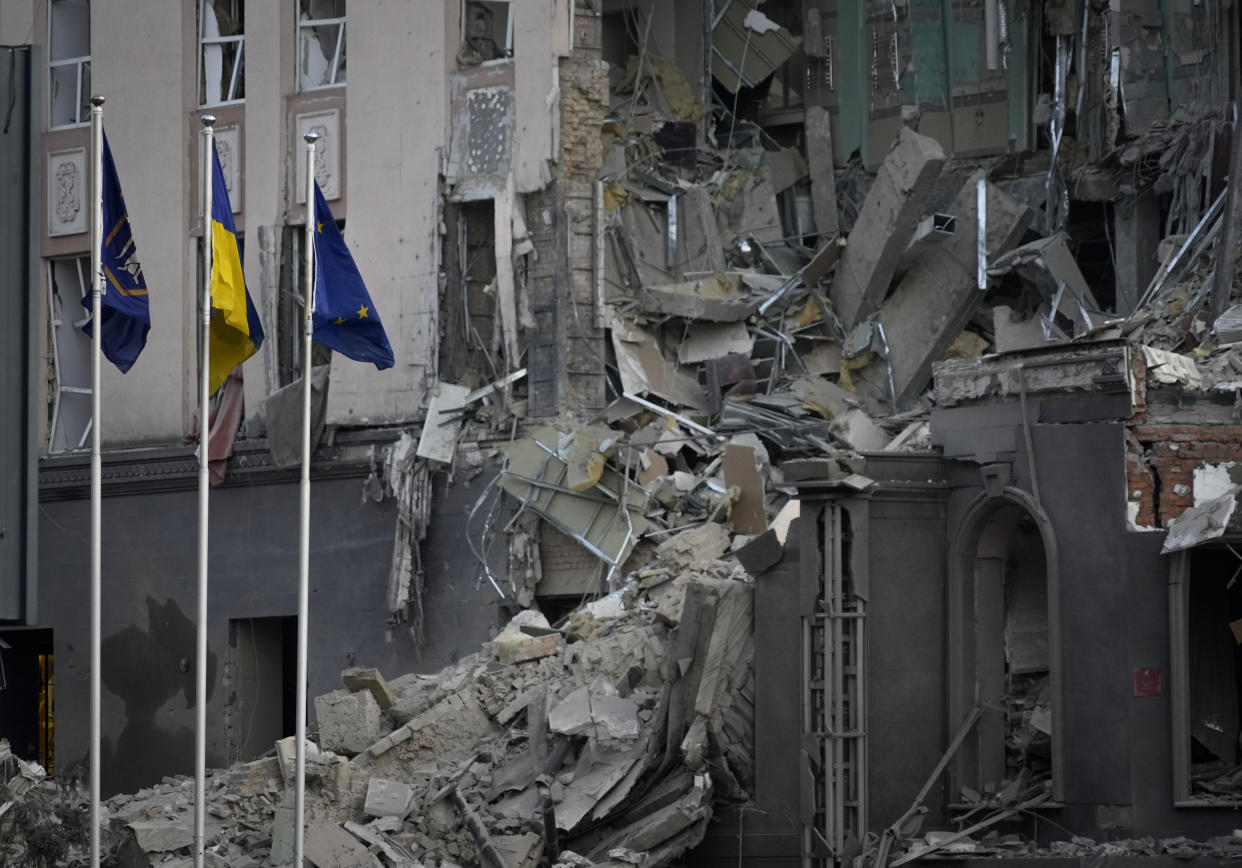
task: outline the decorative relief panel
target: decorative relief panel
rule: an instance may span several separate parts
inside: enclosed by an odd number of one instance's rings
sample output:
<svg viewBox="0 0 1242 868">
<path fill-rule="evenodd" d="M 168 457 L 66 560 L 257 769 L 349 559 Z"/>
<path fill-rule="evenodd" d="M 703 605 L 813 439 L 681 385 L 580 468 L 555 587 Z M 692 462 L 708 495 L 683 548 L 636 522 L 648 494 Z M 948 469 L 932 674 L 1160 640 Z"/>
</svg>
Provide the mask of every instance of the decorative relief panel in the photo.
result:
<svg viewBox="0 0 1242 868">
<path fill-rule="evenodd" d="M 340 199 L 340 135 L 339 110 L 334 110 L 297 115 L 297 132 L 294 144 L 297 152 L 296 202 L 305 203 L 306 169 L 305 133 L 313 131 L 318 134 L 315 159 L 315 177 L 326 199 L 330 201 Z"/>
<path fill-rule="evenodd" d="M 243 208 L 243 193 L 241 185 L 241 151 L 239 127 L 235 125 L 215 130 L 216 147 L 229 196 L 229 200 L 233 213 L 240 213 Z"/>
<path fill-rule="evenodd" d="M 85 147 L 51 152 L 48 155 L 48 179 L 47 198 L 48 232 L 52 237 L 84 233 L 88 231 L 87 217 L 88 213 L 89 177 L 87 171 L 87 160 Z"/>
</svg>

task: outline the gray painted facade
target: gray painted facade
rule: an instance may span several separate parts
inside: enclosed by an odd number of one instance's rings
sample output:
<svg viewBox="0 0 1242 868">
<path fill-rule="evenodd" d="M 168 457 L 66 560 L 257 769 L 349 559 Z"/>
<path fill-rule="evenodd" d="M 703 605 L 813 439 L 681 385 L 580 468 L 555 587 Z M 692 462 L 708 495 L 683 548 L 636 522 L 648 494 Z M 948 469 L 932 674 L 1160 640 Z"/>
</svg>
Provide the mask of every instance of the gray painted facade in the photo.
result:
<svg viewBox="0 0 1242 868">
<path fill-rule="evenodd" d="M 137 790 L 169 774 L 192 773 L 197 539 L 197 508 L 192 449 L 147 454 L 151 462 L 110 460 L 105 472 L 103 527 L 102 787 L 105 794 Z M 414 671 L 435 671 L 471 653 L 495 632 L 500 615 L 493 589 L 476 581 L 479 564 L 459 539 L 460 524 L 490 476 L 448 487 L 441 476 L 434 484 L 438 515 L 422 548 L 428 576 L 424 600 L 426 644 L 417 648 L 404 626 L 388 629 L 385 604 L 396 510 L 391 498 L 376 502 L 363 496 L 368 464 L 323 460 L 312 477 L 312 503 L 308 690 L 311 697 L 340 687 L 339 671 L 354 665 L 374 666 L 392 676 Z M 298 473 L 271 468 L 261 441 L 240 451 L 229 477 L 210 494 L 208 764 L 214 768 L 254 757 L 229 755 L 238 695 L 229 622 L 236 619 L 285 618 L 297 614 Z M 40 520 L 41 627 L 53 630 L 56 667 L 56 748 L 58 772 L 84 758 L 87 741 L 89 666 L 89 507 L 85 460 L 45 461 Z M 283 690 L 293 691 L 293 678 L 287 675 Z"/>
</svg>

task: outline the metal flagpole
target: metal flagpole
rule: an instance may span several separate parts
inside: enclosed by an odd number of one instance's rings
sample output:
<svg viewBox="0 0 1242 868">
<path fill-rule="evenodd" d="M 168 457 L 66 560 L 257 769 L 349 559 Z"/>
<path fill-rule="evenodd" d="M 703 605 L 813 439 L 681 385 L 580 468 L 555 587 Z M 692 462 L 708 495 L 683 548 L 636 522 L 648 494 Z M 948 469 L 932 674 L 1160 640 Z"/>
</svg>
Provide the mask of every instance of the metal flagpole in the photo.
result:
<svg viewBox="0 0 1242 868">
<path fill-rule="evenodd" d="M 303 865 L 305 820 L 305 744 L 307 676 L 310 508 L 311 418 L 311 373 L 313 316 L 315 305 L 315 282 L 313 274 L 316 220 L 314 188 L 315 151 L 318 135 L 312 131 L 303 135 L 306 143 L 306 223 L 303 256 L 304 300 L 302 371 L 303 392 L 302 437 L 302 461 L 300 491 L 300 548 L 297 627 L 297 663 L 295 793 L 295 867 Z"/>
<path fill-rule="evenodd" d="M 214 132 L 215 115 L 205 114 L 201 119 L 203 126 L 203 276 L 199 302 L 201 322 L 200 348 L 199 469 L 199 521 L 196 680 L 194 868 L 203 868 L 205 855 L 205 807 L 207 667 L 208 515 L 209 461 L 209 335 L 211 315 L 211 283 L 213 250 L 212 209 Z"/>
<path fill-rule="evenodd" d="M 104 290 L 102 270 L 102 143 L 103 139 L 102 110 L 105 98 L 97 95 L 91 98 L 91 127 L 92 155 L 91 178 L 92 214 L 90 229 L 91 263 L 92 382 L 91 446 L 90 605 L 90 768 L 90 867 L 97 868 L 100 864 L 100 767 L 101 695 L 101 437 L 100 413 L 101 323 L 101 297 Z"/>
</svg>

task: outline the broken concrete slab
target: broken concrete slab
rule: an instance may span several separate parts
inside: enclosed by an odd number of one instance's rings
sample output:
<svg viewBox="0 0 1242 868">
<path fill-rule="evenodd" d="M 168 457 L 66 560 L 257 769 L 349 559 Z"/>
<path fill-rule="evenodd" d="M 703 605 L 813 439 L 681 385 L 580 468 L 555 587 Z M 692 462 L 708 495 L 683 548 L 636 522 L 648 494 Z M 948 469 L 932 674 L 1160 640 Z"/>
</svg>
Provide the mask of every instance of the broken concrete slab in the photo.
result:
<svg viewBox="0 0 1242 868">
<path fill-rule="evenodd" d="M 836 438 L 843 442 L 852 450 L 860 452 L 874 452 L 883 451 L 892 438 L 889 434 L 873 422 L 865 412 L 859 409 L 852 409 L 835 418 L 829 423 L 828 430 Z"/>
<path fill-rule="evenodd" d="M 347 688 L 352 691 L 368 690 L 377 703 L 381 711 L 386 710 L 395 704 L 395 696 L 386 681 L 377 669 L 373 667 L 355 667 L 344 670 L 341 674 L 342 681 Z"/>
<path fill-rule="evenodd" d="M 409 785 L 398 781 L 372 777 L 368 782 L 364 805 L 365 812 L 372 817 L 404 817 L 408 812 L 413 791 Z"/>
<path fill-rule="evenodd" d="M 1014 271 L 1034 285 L 1050 305 L 1055 305 L 1055 313 L 1065 317 L 1074 323 L 1075 334 L 1080 334 L 1096 325 L 1101 318 L 1099 304 L 1068 247 L 1066 235 L 1063 231 L 1014 248 L 989 262 L 989 274 L 1000 274 Z"/>
<path fill-rule="evenodd" d="M 194 818 L 192 814 L 178 814 L 172 816 L 160 817 L 147 820 L 136 820 L 126 825 L 134 832 L 138 844 L 145 853 L 170 852 L 194 845 Z"/>
<path fill-rule="evenodd" d="M 1235 486 L 1222 495 L 1189 508 L 1169 523 L 1166 539 L 1162 549 L 1163 554 L 1182 550 L 1218 539 L 1227 532 L 1236 532 L 1239 526 L 1237 504 L 1238 496 L 1242 491 L 1242 486 Z"/>
<path fill-rule="evenodd" d="M 753 340 L 745 324 L 741 322 L 732 323 L 693 323 L 678 343 L 678 360 L 681 364 L 692 365 L 723 357 L 730 354 L 739 354 L 749 357 L 753 350 Z"/>
<path fill-rule="evenodd" d="M 830 294 L 834 308 L 848 329 L 880 307 L 915 227 L 920 219 L 945 160 L 945 154 L 938 143 L 903 126 L 867 194 L 834 277 Z"/>
<path fill-rule="evenodd" d="M 636 395 L 655 395 L 678 406 L 701 410 L 706 409 L 705 396 L 693 373 L 664 356 L 659 341 L 635 322 L 614 316 L 610 332 L 617 359 L 618 371 L 625 393 Z"/>
<path fill-rule="evenodd" d="M 957 218 L 958 232 L 927 255 L 901 281 L 877 317 L 884 332 L 888 356 L 887 362 L 898 408 L 906 406 L 930 383 L 932 364 L 944 357 L 945 351 L 964 328 L 982 298 L 977 286 L 977 250 L 978 218 L 976 177 L 968 179 L 947 211 Z M 986 248 L 989 259 L 1011 248 L 1026 229 L 1034 214 L 990 183 L 986 185 Z"/>
<path fill-rule="evenodd" d="M 306 829 L 304 841 L 304 854 L 306 861 L 317 868 L 382 868 L 382 864 L 369 850 L 366 845 L 359 841 L 341 827 L 333 824 L 312 824 Z"/>
<path fill-rule="evenodd" d="M 636 297 L 642 311 L 715 322 L 740 322 L 753 314 L 764 299 L 748 290 L 737 273 L 718 273 L 688 282 L 655 286 L 644 286 Z"/>
<path fill-rule="evenodd" d="M 469 388 L 450 383 L 438 382 L 432 390 L 426 416 L 416 451 L 418 457 L 451 465 L 455 454 L 457 438 L 460 431 L 466 396 L 471 392 Z"/>
<path fill-rule="evenodd" d="M 1048 316 L 1048 307 L 1043 307 L 1027 320 L 1018 319 L 1016 311 L 1005 305 L 996 305 L 992 311 L 993 333 L 996 352 L 1003 353 L 1035 348 L 1042 346 L 1047 342 L 1044 332 L 1044 327 L 1040 319 L 1040 315 Z"/>
<path fill-rule="evenodd" d="M 319 732 L 319 743 L 325 749 L 349 756 L 355 755 L 365 750 L 380 736 L 383 726 L 382 715 L 379 705 L 371 692 L 352 692 L 348 690 L 338 690 L 315 698 L 315 714 Z"/>
<path fill-rule="evenodd" d="M 829 237 L 839 233 L 839 221 L 836 191 L 835 168 L 832 146 L 830 115 L 828 108 L 823 106 L 809 106 L 806 110 L 804 129 L 814 217 L 817 232 L 822 237 Z"/>
</svg>

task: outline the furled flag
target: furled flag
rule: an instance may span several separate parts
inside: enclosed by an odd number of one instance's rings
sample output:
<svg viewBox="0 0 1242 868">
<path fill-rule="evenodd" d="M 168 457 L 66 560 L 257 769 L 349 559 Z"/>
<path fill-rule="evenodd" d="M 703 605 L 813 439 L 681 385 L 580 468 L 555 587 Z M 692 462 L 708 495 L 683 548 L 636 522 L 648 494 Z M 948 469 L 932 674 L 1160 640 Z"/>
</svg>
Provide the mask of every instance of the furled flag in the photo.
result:
<svg viewBox="0 0 1242 868">
<path fill-rule="evenodd" d="M 316 341 L 356 361 L 373 362 L 379 370 L 394 366 L 394 356 L 380 318 L 317 182 L 315 188 L 315 241 L 314 246 L 316 269 L 315 308 L 313 318 L 313 336 Z"/>
<path fill-rule="evenodd" d="M 209 393 L 215 393 L 238 365 L 257 352 L 264 338 L 262 327 L 244 281 L 242 259 L 238 245 L 237 234 L 221 164 L 213 143 L 211 231 L 212 246 L 211 303 Z"/>
<path fill-rule="evenodd" d="M 102 221 L 104 236 L 101 243 L 101 262 L 105 284 L 101 302 L 101 347 L 105 357 L 124 373 L 130 369 L 145 345 L 150 326 L 148 295 L 111 152 L 105 135 L 103 139 L 102 170 Z M 91 293 L 87 292 L 81 301 L 88 311 L 92 308 Z M 89 321 L 84 328 L 87 334 L 92 334 L 92 325 Z"/>
</svg>

